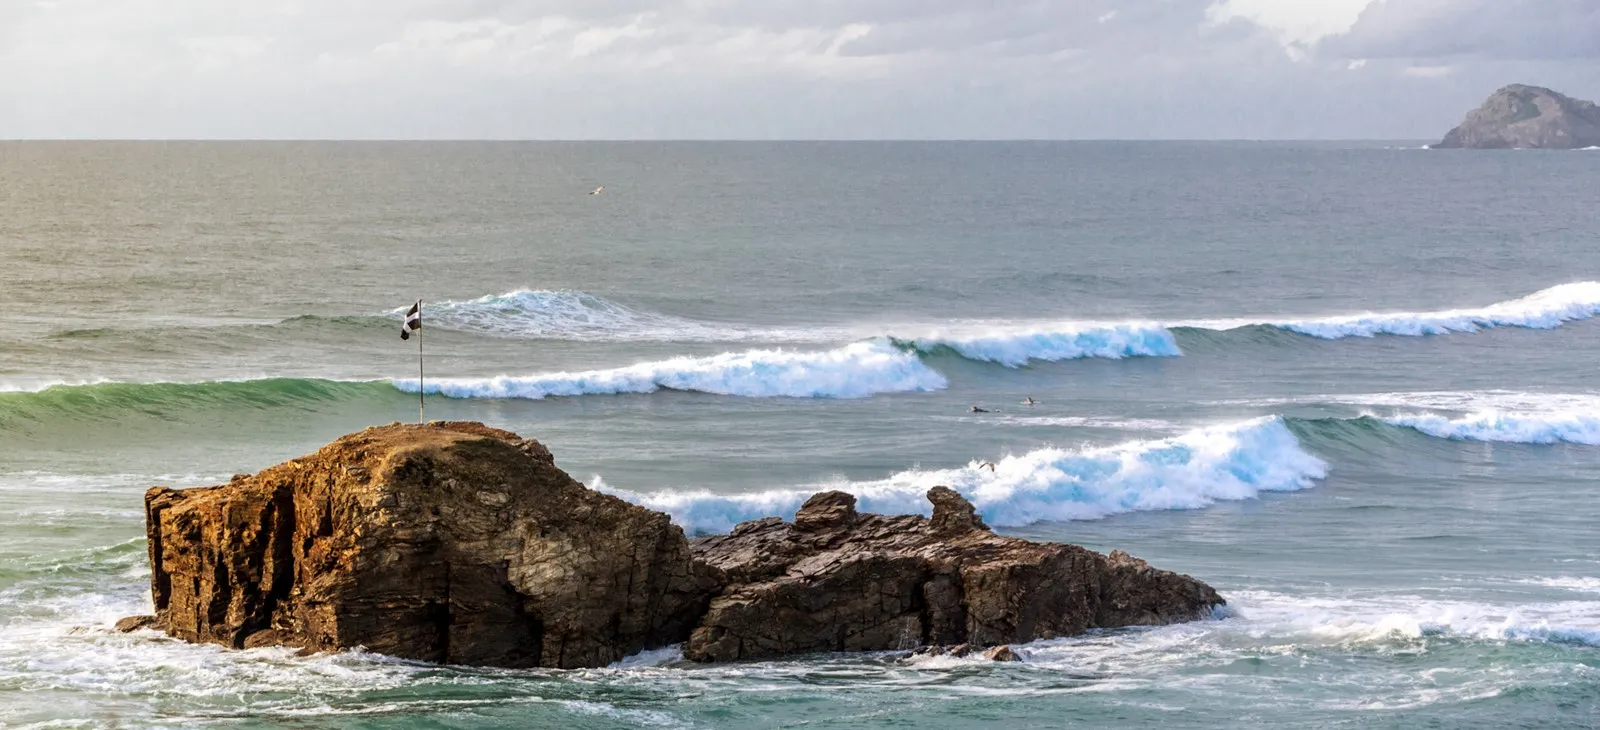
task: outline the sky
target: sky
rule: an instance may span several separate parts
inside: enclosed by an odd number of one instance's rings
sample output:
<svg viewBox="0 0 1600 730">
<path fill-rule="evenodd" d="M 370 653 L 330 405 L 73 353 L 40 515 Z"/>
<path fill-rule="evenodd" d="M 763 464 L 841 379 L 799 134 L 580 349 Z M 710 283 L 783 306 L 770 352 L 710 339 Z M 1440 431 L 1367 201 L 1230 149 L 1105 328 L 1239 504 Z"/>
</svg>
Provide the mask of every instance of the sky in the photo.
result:
<svg viewBox="0 0 1600 730">
<path fill-rule="evenodd" d="M 0 138 L 351 139 L 1437 139 L 1497 87 L 1513 82 L 1546 85 L 1579 98 L 1600 99 L 1600 0 L 0 0 Z"/>
</svg>

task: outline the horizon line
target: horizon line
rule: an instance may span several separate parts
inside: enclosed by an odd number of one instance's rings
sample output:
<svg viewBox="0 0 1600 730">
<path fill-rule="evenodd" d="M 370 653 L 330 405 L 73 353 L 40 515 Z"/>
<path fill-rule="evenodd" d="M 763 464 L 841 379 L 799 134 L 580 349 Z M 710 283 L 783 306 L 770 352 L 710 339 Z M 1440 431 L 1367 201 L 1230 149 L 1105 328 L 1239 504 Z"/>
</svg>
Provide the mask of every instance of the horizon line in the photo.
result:
<svg viewBox="0 0 1600 730">
<path fill-rule="evenodd" d="M 1064 138 L 1050 137 L 982 138 L 943 137 L 909 138 L 827 137 L 809 138 L 707 138 L 694 137 L 672 138 L 580 138 L 462 137 L 114 137 L 0 137 L 0 143 L 107 143 L 234 143 L 238 142 L 301 143 L 644 143 L 1017 143 L 1268 143 L 1301 142 L 1332 143 L 1428 142 L 1434 138 L 1381 137 L 1377 138 L 1286 137 L 1256 138 L 1197 137 L 1193 138 L 1125 138 L 1103 137 Z"/>
</svg>

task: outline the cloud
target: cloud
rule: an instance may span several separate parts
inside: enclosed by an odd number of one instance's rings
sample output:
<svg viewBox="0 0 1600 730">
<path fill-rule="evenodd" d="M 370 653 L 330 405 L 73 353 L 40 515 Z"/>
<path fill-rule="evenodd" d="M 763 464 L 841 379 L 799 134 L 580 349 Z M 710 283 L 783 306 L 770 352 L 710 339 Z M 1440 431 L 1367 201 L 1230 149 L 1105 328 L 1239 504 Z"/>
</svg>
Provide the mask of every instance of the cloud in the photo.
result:
<svg viewBox="0 0 1600 730">
<path fill-rule="evenodd" d="M 996 0 L 441 0 L 0 0 L 0 66 L 29 71 L 0 77 L 0 137 L 459 137 L 521 138 L 1024 137 L 1324 137 L 1434 135 L 1433 128 L 1509 80 L 1600 85 L 1592 59 L 1594 0 L 1544 0 L 1540 16 L 1508 0 Z M 1419 78 L 1414 70 L 1449 67 L 1445 77 Z"/>
<path fill-rule="evenodd" d="M 1600 3 L 1595 0 L 1540 0 L 1536 2 L 1517 2 L 1510 0 L 1385 0 L 1368 6 L 1347 32 L 1329 40 L 1319 50 L 1352 58 L 1454 59 L 1467 58 L 1498 60 L 1600 60 Z"/>
<path fill-rule="evenodd" d="M 1207 19 L 1214 24 L 1238 19 L 1246 20 L 1272 31 L 1286 46 L 1307 47 L 1326 37 L 1347 32 L 1373 0 L 1221 0 L 1207 8 Z"/>
</svg>

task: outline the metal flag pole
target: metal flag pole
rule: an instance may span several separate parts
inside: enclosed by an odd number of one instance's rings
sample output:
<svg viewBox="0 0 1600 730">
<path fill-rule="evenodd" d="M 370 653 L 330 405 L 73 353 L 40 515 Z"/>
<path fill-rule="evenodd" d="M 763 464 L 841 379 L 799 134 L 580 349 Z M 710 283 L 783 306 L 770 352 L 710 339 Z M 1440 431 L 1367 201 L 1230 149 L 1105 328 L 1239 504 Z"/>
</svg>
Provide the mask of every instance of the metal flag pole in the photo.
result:
<svg viewBox="0 0 1600 730">
<path fill-rule="evenodd" d="M 416 331 L 418 343 L 419 393 L 419 423 L 425 426 L 425 384 L 424 379 L 421 317 L 422 319 L 422 301 L 418 300 L 417 307 L 418 327 Z"/>
</svg>

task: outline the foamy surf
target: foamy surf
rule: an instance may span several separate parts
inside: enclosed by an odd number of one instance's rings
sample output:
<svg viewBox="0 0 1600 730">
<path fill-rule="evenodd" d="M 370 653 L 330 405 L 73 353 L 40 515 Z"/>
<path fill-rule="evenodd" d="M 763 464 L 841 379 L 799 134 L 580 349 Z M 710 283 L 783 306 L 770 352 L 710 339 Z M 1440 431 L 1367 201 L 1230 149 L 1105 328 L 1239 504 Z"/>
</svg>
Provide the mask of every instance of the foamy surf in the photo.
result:
<svg viewBox="0 0 1600 730">
<path fill-rule="evenodd" d="M 1548 413 L 1491 411 L 1477 412 L 1455 418 L 1437 414 L 1404 414 L 1379 418 L 1386 423 L 1412 429 L 1430 436 L 1452 440 L 1537 444 L 1569 443 L 1600 446 L 1600 416 L 1593 412 L 1564 412 Z"/>
<path fill-rule="evenodd" d="M 1481 640 L 1579 644 L 1600 646 L 1600 601 L 1572 601 L 1503 605 L 1399 596 L 1356 600 L 1281 595 L 1263 592 L 1243 591 L 1229 593 L 1232 610 L 1249 634 L 1295 639 L 1302 643 L 1364 643 L 1437 637 Z"/>
<path fill-rule="evenodd" d="M 948 381 L 913 355 L 879 342 L 864 342 L 824 351 L 765 349 L 703 357 L 681 357 L 611 369 L 481 378 L 428 379 L 425 384 L 426 392 L 457 398 L 507 398 L 542 399 L 547 397 L 656 392 L 665 389 L 750 397 L 859 398 L 881 393 L 941 390 Z M 419 389 L 417 379 L 393 381 L 396 388 L 413 393 Z"/>
<path fill-rule="evenodd" d="M 817 327 L 764 327 L 733 323 L 711 322 L 642 310 L 582 291 L 524 289 L 466 300 L 445 300 L 424 303 L 425 324 L 429 327 L 502 338 L 600 342 L 701 342 L 826 343 L 859 339 L 859 332 L 839 328 Z M 396 316 L 406 308 L 399 308 L 389 314 Z"/>
<path fill-rule="evenodd" d="M 894 337 L 895 341 L 909 344 L 920 352 L 928 353 L 947 348 L 967 359 L 1018 367 L 1033 361 L 1057 361 L 1087 358 L 1123 359 L 1133 357 L 1174 357 L 1183 355 L 1172 333 L 1158 324 L 1147 323 L 1100 324 L 1094 323 L 1064 323 L 1052 325 L 1024 325 L 998 326 L 982 330 L 945 330 L 914 337 Z"/>
<path fill-rule="evenodd" d="M 1336 339 L 1382 335 L 1419 336 L 1474 332 L 1499 327 L 1516 327 L 1536 329 L 1552 329 L 1566 322 L 1587 319 L 1600 313 L 1600 282 L 1586 281 L 1554 286 L 1524 297 L 1482 307 L 1418 312 L 1370 313 L 1296 319 L 1258 318 L 1197 321 L 1173 326 L 1224 331 L 1251 326 L 1269 326 L 1323 339 Z"/>
<path fill-rule="evenodd" d="M 613 489 L 597 478 L 591 486 L 668 514 L 685 529 L 697 533 L 724 533 L 740 522 L 770 516 L 791 517 L 804 500 L 820 489 L 838 489 L 857 495 L 861 510 L 889 514 L 928 514 L 925 492 L 936 484 L 952 487 L 972 501 L 989 525 L 1020 526 L 1037 522 L 1095 519 L 1123 512 L 1203 508 L 1218 501 L 1251 499 L 1263 492 L 1305 490 L 1327 474 L 1327 463 L 1305 451 L 1280 418 L 1270 417 L 1237 423 L 1195 429 L 1167 439 L 1131 441 L 1113 446 L 1070 450 L 1049 447 L 996 460 L 992 470 L 975 461 L 963 467 L 938 470 L 911 470 L 878 480 L 730 495 L 701 492 L 662 492 L 642 494 Z"/>
<path fill-rule="evenodd" d="M 520 290 L 468 300 L 449 300 L 424 305 L 425 320 L 432 327 L 497 337 L 605 342 L 726 342 L 824 344 L 886 337 L 895 344 L 925 354 L 949 351 L 971 360 L 1019 367 L 1031 361 L 1059 361 L 1086 358 L 1181 357 L 1174 331 L 1183 329 L 1225 332 L 1251 327 L 1269 327 L 1323 339 L 1384 336 L 1420 336 L 1475 332 L 1500 327 L 1547 329 L 1600 314 L 1600 282 L 1586 281 L 1553 286 L 1528 296 L 1479 307 L 1429 311 L 1344 314 L 1304 318 L 1267 316 L 1161 322 L 1071 321 L 958 321 L 941 324 L 855 324 L 777 327 L 711 322 L 640 310 L 584 292 Z"/>
</svg>

